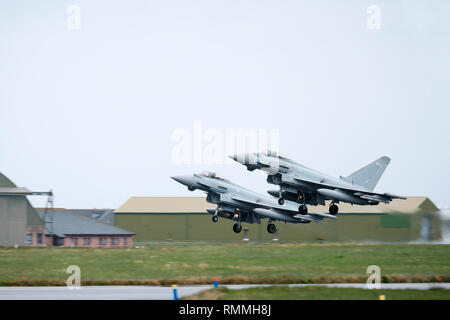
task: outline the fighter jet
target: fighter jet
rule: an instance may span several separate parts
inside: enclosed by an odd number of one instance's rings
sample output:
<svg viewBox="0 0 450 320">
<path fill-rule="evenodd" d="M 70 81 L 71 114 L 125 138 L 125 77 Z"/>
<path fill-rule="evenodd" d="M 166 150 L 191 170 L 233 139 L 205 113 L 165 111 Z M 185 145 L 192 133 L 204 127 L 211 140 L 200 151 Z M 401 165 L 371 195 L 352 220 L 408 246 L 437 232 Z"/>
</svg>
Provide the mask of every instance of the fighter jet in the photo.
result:
<svg viewBox="0 0 450 320">
<path fill-rule="evenodd" d="M 299 204 L 291 201 L 286 201 L 283 206 L 279 205 L 276 199 L 272 197 L 261 195 L 255 192 L 240 186 L 230 181 L 220 177 L 213 172 L 205 172 L 198 174 L 170 177 L 174 180 L 188 187 L 188 190 L 193 191 L 197 189 L 207 193 L 206 201 L 217 205 L 217 209 L 208 209 L 207 212 L 213 215 L 211 220 L 216 223 L 219 217 L 230 219 L 234 221 L 233 230 L 236 234 L 242 231 L 241 222 L 261 224 L 261 219 L 268 218 L 267 232 L 272 233 L 278 231 L 273 221 L 282 221 L 292 223 L 303 223 L 318 222 L 326 218 L 335 218 L 335 216 L 325 213 L 305 213 L 299 214 Z"/>
<path fill-rule="evenodd" d="M 325 200 L 331 200 L 329 208 L 329 213 L 333 215 L 337 214 L 339 209 L 337 203 L 344 202 L 361 205 L 376 205 L 381 202 L 388 203 L 393 199 L 406 199 L 405 197 L 388 193 L 378 193 L 373 191 L 376 185 L 390 162 L 390 157 L 384 156 L 378 159 L 348 176 L 332 177 L 304 166 L 288 158 L 281 156 L 276 152 L 270 151 L 266 152 L 240 154 L 229 156 L 234 160 L 246 166 L 249 171 L 259 169 L 268 173 L 267 182 L 279 186 L 279 190 L 269 190 L 268 193 L 273 196 L 278 198 L 278 204 L 283 205 L 285 199 L 300 203 L 300 213 L 308 213 L 307 205 L 325 205 Z"/>
</svg>

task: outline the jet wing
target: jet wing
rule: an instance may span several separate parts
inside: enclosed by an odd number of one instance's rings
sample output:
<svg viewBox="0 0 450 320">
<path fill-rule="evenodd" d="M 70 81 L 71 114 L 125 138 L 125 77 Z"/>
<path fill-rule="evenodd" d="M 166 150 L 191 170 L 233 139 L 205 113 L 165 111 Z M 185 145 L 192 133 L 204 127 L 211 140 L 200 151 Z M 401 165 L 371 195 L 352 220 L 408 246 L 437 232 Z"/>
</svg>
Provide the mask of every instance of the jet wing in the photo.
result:
<svg viewBox="0 0 450 320">
<path fill-rule="evenodd" d="M 319 212 L 310 212 L 312 213 L 307 213 L 310 215 L 323 218 L 327 218 L 336 219 L 336 216 L 331 214 Z"/>
<path fill-rule="evenodd" d="M 366 200 L 375 201 L 386 203 L 388 203 L 394 199 L 406 199 L 406 197 L 392 194 L 388 193 L 384 193 L 364 192 L 355 192 L 354 195 Z"/>
<path fill-rule="evenodd" d="M 315 221 L 317 222 L 321 221 L 325 218 L 337 219 L 336 218 L 336 216 L 330 214 L 318 212 L 313 212 L 305 215 L 301 215 L 301 214 L 294 215 L 295 218 L 303 219 L 311 221 Z"/>
<path fill-rule="evenodd" d="M 392 199 L 400 199 L 404 200 L 408 198 L 407 197 L 399 195 L 397 195 L 389 193 L 384 193 L 383 195 L 387 197 L 390 197 Z"/>
<path fill-rule="evenodd" d="M 282 206 L 274 203 L 273 202 L 265 201 L 265 199 L 258 199 L 254 201 L 237 196 L 231 196 L 231 200 L 242 203 L 248 206 L 252 206 L 256 208 L 273 209 L 283 214 L 290 213 L 288 214 L 292 215 L 292 213 L 298 213 L 298 209 L 297 205 L 291 206 L 286 203 Z"/>
<path fill-rule="evenodd" d="M 293 177 L 293 179 L 301 183 L 303 183 L 312 186 L 312 187 L 323 188 L 323 187 L 331 189 L 338 189 L 336 188 L 342 189 L 346 189 L 341 186 L 340 186 L 329 184 L 324 181 L 315 181 L 302 178 L 298 177 Z M 348 189 L 351 190 L 353 189 Z M 357 190 L 352 190 L 355 191 Z"/>
<path fill-rule="evenodd" d="M 390 199 L 385 198 L 374 196 L 375 195 L 363 194 L 354 194 L 360 197 L 361 199 L 365 199 L 366 200 L 379 202 L 388 203 L 392 200 Z"/>
<path fill-rule="evenodd" d="M 368 191 L 363 191 L 359 188 L 355 188 L 355 189 L 342 186 L 333 185 L 325 182 L 309 180 L 297 177 L 294 177 L 294 181 L 295 180 L 301 183 L 309 185 L 313 187 L 318 188 L 339 189 L 351 193 L 354 195 L 366 200 L 380 202 L 388 203 L 394 199 L 406 199 L 406 197 L 398 195 L 387 193 L 379 193 Z"/>
<path fill-rule="evenodd" d="M 240 202 L 246 205 L 251 205 L 257 207 L 266 207 L 270 208 L 270 205 L 266 203 L 265 203 L 259 199 L 258 199 L 255 201 L 251 200 L 236 196 L 231 196 L 230 198 L 233 200 L 237 202 Z"/>
<path fill-rule="evenodd" d="M 228 191 L 228 188 L 222 186 L 219 186 L 217 187 L 221 190 L 216 191 L 220 193 L 224 193 Z M 206 188 L 210 188 L 210 186 L 197 181 L 196 183 Z"/>
</svg>

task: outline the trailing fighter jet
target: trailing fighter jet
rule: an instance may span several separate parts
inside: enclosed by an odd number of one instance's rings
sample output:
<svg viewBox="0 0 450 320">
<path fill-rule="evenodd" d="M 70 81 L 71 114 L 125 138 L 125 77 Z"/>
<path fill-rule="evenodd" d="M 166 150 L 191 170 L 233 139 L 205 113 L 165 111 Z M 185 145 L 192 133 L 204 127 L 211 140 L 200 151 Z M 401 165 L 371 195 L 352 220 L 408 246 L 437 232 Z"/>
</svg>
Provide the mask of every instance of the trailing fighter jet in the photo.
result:
<svg viewBox="0 0 450 320">
<path fill-rule="evenodd" d="M 267 182 L 279 186 L 279 190 L 269 190 L 268 193 L 273 196 L 278 198 L 278 204 L 283 205 L 285 199 L 295 201 L 301 204 L 300 209 L 300 213 L 308 213 L 307 205 L 325 205 L 325 200 L 331 200 L 329 211 L 330 214 L 335 215 L 338 213 L 338 209 L 337 203 L 344 202 L 361 205 L 376 205 L 381 202 L 388 203 L 393 199 L 406 199 L 405 197 L 387 193 L 382 193 L 372 192 L 390 162 L 390 157 L 384 156 L 346 177 L 342 176 L 335 178 L 306 167 L 290 159 L 281 156 L 274 152 L 268 152 L 252 153 L 233 155 L 229 157 L 246 166 L 249 171 L 259 169 L 268 173 Z"/>
<path fill-rule="evenodd" d="M 217 222 L 219 217 L 230 219 L 236 222 L 233 226 L 234 232 L 238 233 L 242 230 L 241 222 L 254 223 L 261 223 L 260 219 L 268 218 L 267 232 L 272 233 L 276 232 L 276 226 L 272 223 L 275 221 L 282 221 L 292 223 L 309 223 L 313 221 L 318 222 L 326 218 L 335 218 L 335 216 L 325 213 L 305 213 L 299 214 L 299 206 L 296 202 L 286 201 L 283 206 L 279 205 L 276 199 L 272 197 L 261 195 L 218 176 L 212 172 L 206 172 L 198 174 L 170 177 L 174 180 L 188 187 L 188 190 L 193 191 L 198 189 L 207 193 L 206 201 L 217 205 L 217 209 L 208 209 L 207 212 L 213 214 L 212 221 Z"/>
</svg>

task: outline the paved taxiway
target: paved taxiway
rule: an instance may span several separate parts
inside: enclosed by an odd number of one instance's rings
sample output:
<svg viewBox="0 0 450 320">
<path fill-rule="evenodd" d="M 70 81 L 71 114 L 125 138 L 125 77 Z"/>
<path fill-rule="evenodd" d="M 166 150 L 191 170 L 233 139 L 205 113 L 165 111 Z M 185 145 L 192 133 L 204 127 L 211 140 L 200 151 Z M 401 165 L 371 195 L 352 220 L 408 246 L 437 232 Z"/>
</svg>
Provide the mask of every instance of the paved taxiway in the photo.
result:
<svg viewBox="0 0 450 320">
<path fill-rule="evenodd" d="M 171 287 L 163 286 L 84 286 L 79 289 L 70 289 L 66 287 L 0 287 L 0 300 L 129 300 L 169 300 L 173 299 L 173 292 Z M 438 288 L 450 289 L 450 283 L 391 283 L 389 284 L 382 284 L 381 289 L 410 289 L 425 290 L 440 287 Z M 178 286 L 178 296 L 181 297 L 187 296 L 212 287 L 211 285 L 201 285 L 197 286 Z M 289 287 L 318 286 L 367 289 L 366 284 L 290 284 Z M 224 285 L 230 289 L 241 289 L 253 287 L 274 286 L 272 285 Z"/>
</svg>

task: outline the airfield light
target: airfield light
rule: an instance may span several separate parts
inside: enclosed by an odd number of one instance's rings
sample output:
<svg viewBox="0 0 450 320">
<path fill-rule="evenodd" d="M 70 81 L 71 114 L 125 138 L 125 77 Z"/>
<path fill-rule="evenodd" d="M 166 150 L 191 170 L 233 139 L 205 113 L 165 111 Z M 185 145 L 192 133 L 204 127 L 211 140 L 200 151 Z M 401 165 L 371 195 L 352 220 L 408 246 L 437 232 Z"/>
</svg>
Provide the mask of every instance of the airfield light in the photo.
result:
<svg viewBox="0 0 450 320">
<path fill-rule="evenodd" d="M 177 285 L 172 285 L 173 292 L 173 296 L 174 300 L 179 300 L 177 292 Z"/>
</svg>

